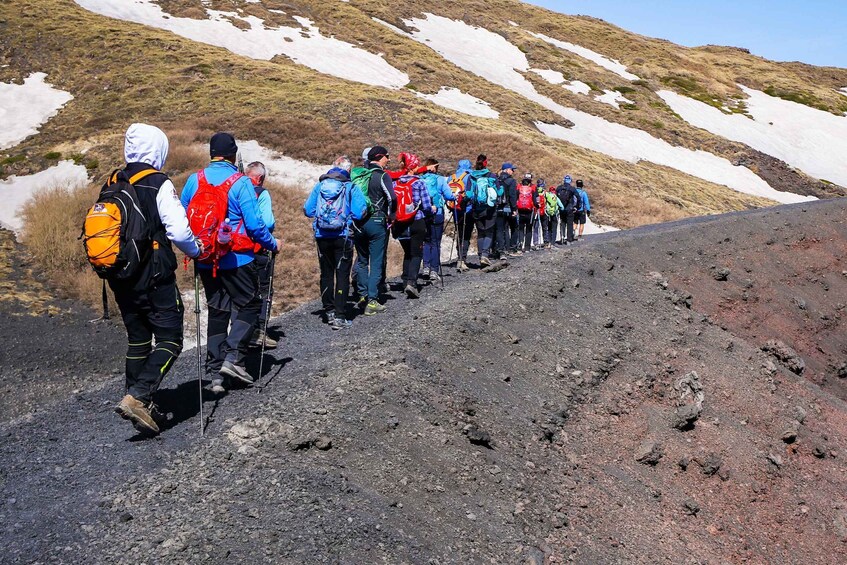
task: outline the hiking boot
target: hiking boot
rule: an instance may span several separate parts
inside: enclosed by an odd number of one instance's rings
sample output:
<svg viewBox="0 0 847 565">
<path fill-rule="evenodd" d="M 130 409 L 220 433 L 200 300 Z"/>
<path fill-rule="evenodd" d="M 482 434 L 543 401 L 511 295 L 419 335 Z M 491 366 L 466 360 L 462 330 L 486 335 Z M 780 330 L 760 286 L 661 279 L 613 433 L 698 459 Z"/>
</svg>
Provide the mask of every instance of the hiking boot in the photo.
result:
<svg viewBox="0 0 847 565">
<path fill-rule="evenodd" d="M 433 271 L 430 275 L 429 277 L 429 281 L 433 283 L 439 283 L 441 280 L 441 276 L 437 273 Z"/>
<path fill-rule="evenodd" d="M 218 376 L 212 379 L 211 384 L 211 392 L 215 394 L 223 394 L 227 392 L 224 386 L 224 379 Z"/>
<path fill-rule="evenodd" d="M 249 374 L 244 366 L 236 365 L 228 361 L 224 361 L 220 371 L 220 375 L 231 378 L 249 385 L 254 383 L 254 379 Z"/>
<path fill-rule="evenodd" d="M 336 314 L 335 311 L 330 311 L 326 313 L 326 323 L 330 325 L 334 322 L 336 318 Z"/>
<path fill-rule="evenodd" d="M 411 284 L 407 284 L 404 289 L 404 291 L 408 298 L 419 298 L 420 294 L 417 288 Z"/>
<path fill-rule="evenodd" d="M 356 307 L 363 309 L 367 306 L 368 302 L 367 297 L 361 296 L 356 303 Z"/>
<path fill-rule="evenodd" d="M 341 330 L 348 329 L 352 328 L 352 321 L 347 320 L 341 317 L 335 317 L 330 325 L 331 329 L 335 331 L 336 330 Z"/>
<path fill-rule="evenodd" d="M 254 348 L 260 348 L 262 345 L 262 339 L 264 336 L 265 349 L 275 349 L 278 345 L 278 341 L 271 338 L 261 330 L 257 328 L 254 332 L 248 345 L 249 347 Z"/>
<path fill-rule="evenodd" d="M 457 267 L 457 271 L 461 273 L 469 271 L 470 269 L 464 261 L 459 261 Z"/>
<path fill-rule="evenodd" d="M 432 271 L 430 268 L 426 267 L 421 270 L 421 271 L 419 276 L 423 278 L 429 278 L 431 275 Z"/>
<path fill-rule="evenodd" d="M 489 266 L 491 265 L 491 261 L 488 257 L 482 256 L 479 260 L 481 265 L 484 267 Z"/>
<path fill-rule="evenodd" d="M 370 300 L 365 309 L 364 316 L 371 316 L 383 312 L 388 308 L 385 306 L 380 304 L 375 300 Z"/>
<path fill-rule="evenodd" d="M 151 411 L 152 403 L 148 406 L 127 393 L 115 408 L 115 412 L 123 418 L 130 421 L 137 431 L 148 434 L 154 435 L 159 434 L 160 430 L 155 420 Z"/>
</svg>

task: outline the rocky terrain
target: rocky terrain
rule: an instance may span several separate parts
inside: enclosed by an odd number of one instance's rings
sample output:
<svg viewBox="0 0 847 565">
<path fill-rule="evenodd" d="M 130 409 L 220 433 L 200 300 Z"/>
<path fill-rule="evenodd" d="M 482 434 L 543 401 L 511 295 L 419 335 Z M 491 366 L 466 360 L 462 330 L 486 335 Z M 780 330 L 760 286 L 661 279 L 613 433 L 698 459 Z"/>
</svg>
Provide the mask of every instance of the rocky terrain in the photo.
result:
<svg viewBox="0 0 847 565">
<path fill-rule="evenodd" d="M 144 441 L 110 411 L 122 392 L 121 376 L 90 379 L 97 359 L 107 376 L 114 368 L 120 328 L 92 330 L 89 313 L 47 326 L 28 317 L 6 316 L 4 339 L 29 334 L 32 348 L 64 343 L 67 354 L 48 347 L 22 376 L 8 378 L 22 354 L 3 358 L 4 421 L 0 426 L 0 524 L 4 541 L 2 563 L 60 562 L 421 563 L 843 563 L 847 557 L 844 305 L 847 206 L 841 199 L 682 221 L 588 238 L 575 246 L 518 258 L 500 272 L 448 276 L 444 291 L 430 286 L 419 301 L 391 300 L 386 315 L 356 319 L 351 332 L 332 333 L 320 323 L 314 302 L 273 321 L 282 346 L 267 357 L 261 386 L 204 399 L 205 437 L 201 437 L 192 351 L 184 353 L 165 384 L 158 401 L 171 418 L 160 438 Z M 82 380 L 48 395 L 38 393 L 45 382 L 61 385 L 75 377 Z M 15 399 L 38 399 L 19 407 Z"/>
</svg>

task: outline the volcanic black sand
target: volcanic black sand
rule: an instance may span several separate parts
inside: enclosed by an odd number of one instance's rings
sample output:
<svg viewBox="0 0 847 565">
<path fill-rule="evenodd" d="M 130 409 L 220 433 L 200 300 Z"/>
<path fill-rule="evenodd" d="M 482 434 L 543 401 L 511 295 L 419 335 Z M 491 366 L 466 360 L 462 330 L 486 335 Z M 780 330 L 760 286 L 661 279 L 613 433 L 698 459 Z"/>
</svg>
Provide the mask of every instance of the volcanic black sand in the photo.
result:
<svg viewBox="0 0 847 565">
<path fill-rule="evenodd" d="M 56 562 L 115 563 L 205 562 L 254 563 L 563 563 L 673 562 L 840 563 L 847 561 L 847 474 L 845 470 L 847 343 L 844 330 L 847 240 L 847 201 L 835 200 L 691 220 L 584 239 L 576 245 L 517 258 L 499 272 L 447 276 L 445 289 L 428 286 L 419 301 L 394 296 L 385 315 L 355 318 L 353 330 L 331 333 L 310 304 L 273 321 L 281 348 L 267 354 L 262 388 L 235 390 L 222 398 L 205 394 L 206 436 L 200 437 L 194 350 L 185 352 L 163 386 L 159 403 L 171 418 L 160 438 L 144 440 L 111 411 L 122 392 L 120 327 L 87 322 L 97 314 L 73 312 L 60 317 L 5 316 L 0 409 L 0 522 L 3 563 Z"/>
</svg>

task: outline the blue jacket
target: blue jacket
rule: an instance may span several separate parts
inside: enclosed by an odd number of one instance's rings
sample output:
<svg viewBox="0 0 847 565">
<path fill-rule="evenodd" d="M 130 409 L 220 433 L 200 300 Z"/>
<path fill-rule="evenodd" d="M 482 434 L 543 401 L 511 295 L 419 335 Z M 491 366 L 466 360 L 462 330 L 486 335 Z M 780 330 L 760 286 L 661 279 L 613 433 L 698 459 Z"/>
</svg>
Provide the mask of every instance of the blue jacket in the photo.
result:
<svg viewBox="0 0 847 565">
<path fill-rule="evenodd" d="M 276 242 L 261 217 L 255 189 L 250 179 L 246 175 L 234 183 L 228 193 L 228 217 L 233 227 L 241 225 L 239 231 L 248 235 L 253 241 L 270 250 L 276 251 Z M 237 172 L 236 166 L 224 160 L 217 160 L 211 162 L 204 170 L 207 181 L 214 186 L 222 184 L 231 176 Z M 223 270 L 236 268 L 251 263 L 255 255 L 252 251 L 228 253 L 221 258 L 218 268 Z M 187 180 L 180 198 L 182 205 L 187 209 L 198 188 L 197 173 L 193 173 Z M 198 264 L 200 269 L 212 269 L 211 265 Z"/>
<path fill-rule="evenodd" d="M 342 231 L 322 231 L 317 224 L 317 218 L 313 224 L 313 229 L 315 233 L 315 238 L 346 238 L 350 236 L 350 229 L 354 221 L 361 221 L 367 214 L 367 203 L 360 189 L 351 183 L 349 173 L 343 169 L 333 168 L 320 177 L 319 181 L 313 188 L 303 207 L 305 217 L 316 218 L 318 214 L 318 206 L 319 196 L 326 200 L 337 197 L 342 191 L 346 189 L 345 200 L 342 209 L 342 215 L 346 214 L 348 222 Z"/>
<path fill-rule="evenodd" d="M 426 186 L 433 204 L 437 209 L 433 219 L 434 223 L 443 223 L 444 219 L 444 207 L 446 201 L 455 201 L 456 199 L 451 190 L 446 177 L 430 172 L 428 172 L 420 176 Z"/>
<path fill-rule="evenodd" d="M 578 196 L 582 199 L 583 205 L 583 210 L 587 212 L 591 210 L 589 198 L 587 193 L 584 189 L 578 188 L 577 189 Z"/>
<path fill-rule="evenodd" d="M 268 190 L 260 187 L 254 187 L 257 193 L 257 203 L 259 210 L 259 215 L 266 226 L 269 232 L 273 232 L 275 228 L 275 219 L 273 213 L 271 196 Z"/>
</svg>

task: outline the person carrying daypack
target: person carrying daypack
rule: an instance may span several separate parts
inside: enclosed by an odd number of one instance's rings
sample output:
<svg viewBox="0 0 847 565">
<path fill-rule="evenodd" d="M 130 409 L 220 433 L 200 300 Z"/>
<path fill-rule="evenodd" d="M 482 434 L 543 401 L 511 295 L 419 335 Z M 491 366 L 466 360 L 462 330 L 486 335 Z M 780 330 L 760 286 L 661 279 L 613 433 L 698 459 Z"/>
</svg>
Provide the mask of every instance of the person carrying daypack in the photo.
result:
<svg viewBox="0 0 847 565">
<path fill-rule="evenodd" d="M 574 212 L 577 205 L 577 195 L 575 187 L 572 184 L 572 179 L 570 175 L 566 175 L 563 180 L 563 184 L 557 187 L 557 196 L 564 205 L 564 209 L 560 211 L 561 226 L 562 232 L 562 244 L 566 245 L 575 241 L 573 224 L 574 220 Z"/>
<path fill-rule="evenodd" d="M 578 205 L 575 214 L 575 222 L 578 227 L 577 239 L 582 238 L 587 219 L 590 215 L 590 203 L 588 195 L 584 188 L 584 183 L 581 179 L 576 181 L 576 187 L 578 195 Z"/>
<path fill-rule="evenodd" d="M 484 267 L 491 265 L 491 255 L 496 221 L 495 216 L 497 201 L 496 176 L 487 169 L 487 157 L 481 153 L 477 158 L 474 169 L 470 174 L 470 182 L 466 190 L 465 198 L 469 198 L 472 203 L 473 216 L 477 231 L 477 240 L 480 265 Z"/>
<path fill-rule="evenodd" d="M 546 201 L 544 197 L 545 187 L 545 180 L 539 177 L 536 181 L 536 194 L 538 199 L 539 207 L 536 211 L 533 226 L 533 250 L 543 249 L 543 228 L 541 219 L 545 214 L 545 207 Z"/>
<path fill-rule="evenodd" d="M 126 167 L 113 173 L 101 190 L 98 200 L 88 212 L 84 221 L 82 238 L 90 264 L 104 281 L 104 301 L 106 281 L 112 290 L 126 329 L 128 343 L 125 371 L 125 394 L 114 411 L 128 421 L 140 432 L 151 435 L 160 433 L 160 417 L 152 401 L 160 384 L 182 351 L 184 308 L 176 281 L 177 260 L 171 244 L 190 257 L 198 257 L 203 251 L 203 246 L 190 229 L 185 210 L 180 206 L 171 180 L 161 171 L 167 159 L 169 146 L 167 137 L 158 127 L 135 122 L 126 130 L 124 150 Z"/>
<path fill-rule="evenodd" d="M 466 262 L 471 239 L 475 225 L 473 214 L 473 197 L 467 192 L 471 182 L 471 163 L 468 159 L 459 160 L 456 172 L 452 175 L 448 184 L 455 198 L 455 202 L 452 207 L 455 230 L 457 253 L 457 272 L 465 272 L 469 270 Z M 447 206 L 451 208 L 451 203 L 448 199 Z"/>
<path fill-rule="evenodd" d="M 262 306 L 256 327 L 249 343 L 249 347 L 261 347 L 263 342 L 266 349 L 275 349 L 278 345 L 278 341 L 264 334 L 270 308 L 269 298 L 271 291 L 270 287 L 273 263 L 271 259 L 271 252 L 256 244 L 254 248 L 254 261 L 258 276 L 259 292 L 262 302 Z M 256 161 L 248 164 L 245 168 L 244 174 L 251 180 L 257 197 L 257 203 L 260 216 L 269 232 L 273 233 L 275 226 L 275 220 L 270 192 L 264 187 L 264 182 L 267 176 L 267 170 L 263 163 Z"/>
<path fill-rule="evenodd" d="M 423 166 L 426 171 L 420 176 L 426 187 L 435 210 L 428 227 L 428 232 L 423 251 L 423 267 L 422 276 L 436 282 L 440 280 L 441 272 L 441 247 L 445 224 L 445 207 L 448 202 L 455 202 L 456 198 L 453 193 L 446 178 L 438 173 L 439 162 L 434 158 L 429 158 L 424 161 Z"/>
<path fill-rule="evenodd" d="M 559 219 L 560 211 L 564 209 L 564 206 L 557 195 L 556 187 L 551 186 L 545 190 L 542 197 L 545 202 L 544 214 L 542 218 L 544 233 L 544 241 L 546 249 L 552 249 L 552 244 L 556 241 L 559 225 Z"/>
<path fill-rule="evenodd" d="M 428 225 L 436 211 L 425 184 L 415 173 L 419 167 L 419 161 L 416 156 L 410 155 L 403 162 L 408 168 L 395 182 L 394 188 L 397 195 L 397 211 L 396 220 L 392 227 L 392 235 L 401 244 L 404 253 L 402 277 L 404 291 L 408 298 L 420 298 L 417 280 L 420 272 L 424 246 L 428 230 Z"/>
<path fill-rule="evenodd" d="M 393 181 L 384 168 L 390 160 L 389 152 L 384 146 L 377 145 L 370 148 L 367 155 L 368 167 L 354 168 L 351 172 L 351 180 L 360 189 L 366 200 L 368 209 L 364 218 L 353 223 L 354 240 L 357 256 L 356 273 L 357 290 L 360 297 L 360 305 L 364 306 L 364 315 L 371 316 L 385 311 L 386 307 L 379 302 L 380 295 L 379 286 L 385 272 L 388 241 L 388 225 L 394 221 L 397 201 L 393 186 Z"/>
<path fill-rule="evenodd" d="M 353 262 L 353 241 L 351 237 L 353 222 L 364 219 L 368 211 L 367 202 L 361 190 L 350 182 L 351 161 L 347 156 L 337 158 L 330 170 L 320 177 L 319 181 L 312 190 L 303 207 L 305 216 L 315 219 L 313 226 L 319 261 L 321 299 L 327 323 L 334 330 L 348 329 L 353 326 L 346 313 L 346 304 L 350 286 L 350 278 Z"/>
<path fill-rule="evenodd" d="M 245 360 L 249 343 L 256 329 L 262 306 L 257 269 L 254 261 L 256 244 L 275 253 L 279 251 L 281 242 L 274 238 L 262 220 L 254 187 L 249 178 L 238 172 L 235 164 L 238 150 L 234 137 L 230 133 L 218 132 L 210 140 L 210 165 L 188 177 L 180 199 L 186 210 L 192 230 L 203 240 L 207 251 L 195 261 L 204 288 L 208 313 L 206 372 L 212 383 L 212 392 L 223 393 L 236 382 L 251 385 L 255 380 L 246 369 Z M 206 240 L 212 243 L 206 247 Z"/>
<path fill-rule="evenodd" d="M 536 186 L 532 184 L 532 177 L 531 173 L 526 173 L 517 189 L 516 207 L 518 212 L 518 238 L 517 236 L 518 248 L 514 251 L 519 254 L 531 251 L 532 235 L 532 225 L 534 221 L 535 214 L 539 207 L 537 191 Z"/>
<path fill-rule="evenodd" d="M 511 162 L 505 162 L 502 167 L 498 179 L 499 186 L 498 193 L 499 198 L 498 203 L 496 226 L 496 237 L 495 250 L 498 254 L 515 255 L 518 247 L 518 235 L 517 184 L 513 176 L 516 168 Z"/>
</svg>

